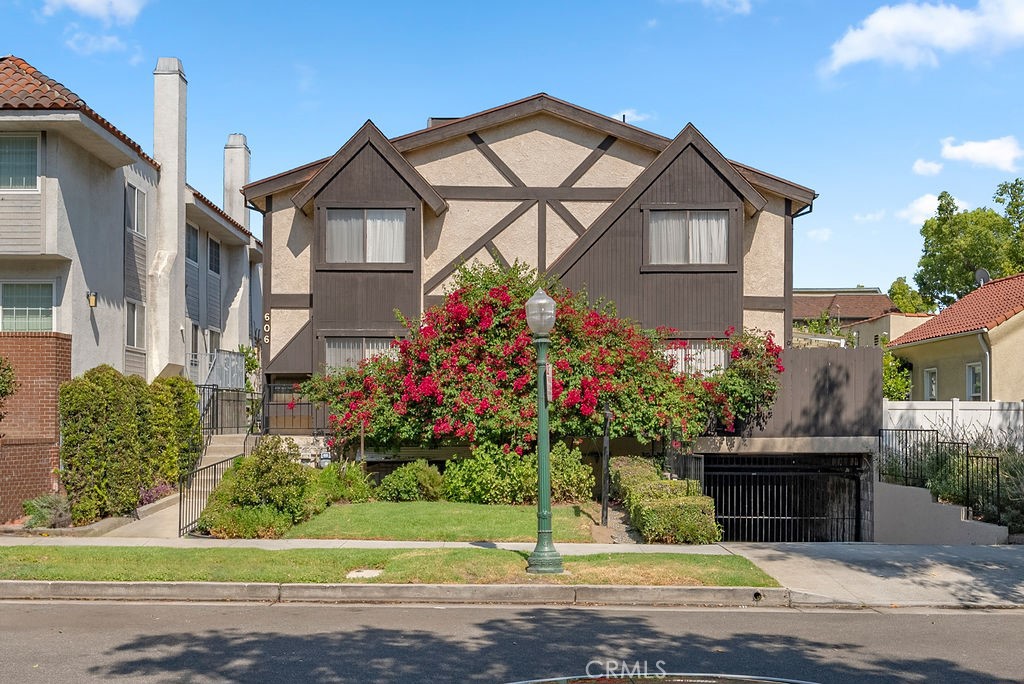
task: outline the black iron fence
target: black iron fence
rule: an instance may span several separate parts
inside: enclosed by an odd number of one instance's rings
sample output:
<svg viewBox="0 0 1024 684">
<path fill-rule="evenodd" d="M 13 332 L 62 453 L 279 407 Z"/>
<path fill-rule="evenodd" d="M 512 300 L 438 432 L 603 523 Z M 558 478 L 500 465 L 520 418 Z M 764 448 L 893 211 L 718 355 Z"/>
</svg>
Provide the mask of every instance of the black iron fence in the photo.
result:
<svg viewBox="0 0 1024 684">
<path fill-rule="evenodd" d="M 233 464 L 235 457 L 231 457 L 193 470 L 179 482 L 179 536 L 183 536 L 192 532 L 196 527 L 210 495 L 220 482 L 228 468 Z"/>
<path fill-rule="evenodd" d="M 966 442 L 939 441 L 937 430 L 907 430 L 881 429 L 879 433 L 878 471 L 880 480 L 886 483 L 927 488 L 941 502 L 966 507 L 972 518 L 987 522 L 999 523 L 1002 511 L 999 457 L 974 455 Z"/>
<path fill-rule="evenodd" d="M 302 397 L 292 384 L 267 384 L 264 386 L 263 403 L 264 432 L 271 434 L 313 435 L 318 434 L 325 434 L 329 427 L 328 422 L 329 410 L 324 404 L 311 402 Z"/>
</svg>

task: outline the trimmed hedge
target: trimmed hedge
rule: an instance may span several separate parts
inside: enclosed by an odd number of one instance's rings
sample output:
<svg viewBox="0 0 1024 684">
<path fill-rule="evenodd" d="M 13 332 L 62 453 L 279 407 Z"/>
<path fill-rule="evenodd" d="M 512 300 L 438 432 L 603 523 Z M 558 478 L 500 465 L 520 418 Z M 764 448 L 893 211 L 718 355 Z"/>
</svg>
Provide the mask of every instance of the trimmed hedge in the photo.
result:
<svg viewBox="0 0 1024 684">
<path fill-rule="evenodd" d="M 446 465 L 443 481 L 444 499 L 457 502 L 488 504 L 529 504 L 535 502 L 538 484 L 538 462 L 536 453 L 520 455 L 489 443 L 481 443 L 474 448 L 470 458 L 449 461 Z M 565 503 L 589 500 L 592 496 L 595 478 L 592 469 L 583 462 L 580 449 L 571 448 L 559 441 L 549 450 L 552 503 Z"/>
<path fill-rule="evenodd" d="M 200 441 L 198 395 L 190 382 L 180 378 L 156 381 L 149 386 L 138 376 L 124 376 L 108 364 L 90 370 L 61 387 L 58 402 L 61 424 L 61 459 L 64 466 L 59 476 L 69 498 L 73 525 L 82 525 L 104 517 L 128 514 L 137 507 L 143 494 L 163 483 L 176 484 L 183 466 L 188 466 Z"/>
<path fill-rule="evenodd" d="M 438 469 L 423 459 L 419 459 L 401 466 L 391 473 L 385 476 L 376 490 L 377 498 L 382 501 L 394 502 L 411 501 L 435 501 L 441 499 L 443 492 L 442 477 Z"/>
<path fill-rule="evenodd" d="M 637 457 L 617 457 L 612 460 L 610 465 L 613 494 L 623 502 L 633 526 L 648 543 L 672 543 L 703 544 L 721 541 L 721 529 L 715 520 L 713 499 L 702 494 L 699 482 L 692 480 L 665 480 L 651 461 Z"/>
</svg>

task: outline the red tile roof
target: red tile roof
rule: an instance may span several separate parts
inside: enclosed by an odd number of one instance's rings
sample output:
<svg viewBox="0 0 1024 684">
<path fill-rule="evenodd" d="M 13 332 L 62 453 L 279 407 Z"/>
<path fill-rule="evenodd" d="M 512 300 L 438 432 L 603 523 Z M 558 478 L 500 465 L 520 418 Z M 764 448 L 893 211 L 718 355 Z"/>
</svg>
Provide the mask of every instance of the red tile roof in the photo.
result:
<svg viewBox="0 0 1024 684">
<path fill-rule="evenodd" d="M 885 294 L 866 293 L 859 294 L 810 295 L 802 294 L 793 294 L 793 318 L 797 320 L 809 320 L 818 318 L 825 309 L 830 315 L 843 321 L 858 321 L 876 317 L 897 310 L 891 299 Z"/>
<path fill-rule="evenodd" d="M 159 164 L 145 153 L 138 144 L 89 107 L 80 97 L 60 83 L 45 75 L 19 57 L 9 55 L 0 58 L 0 110 L 69 110 L 78 111 L 95 122 L 133 150 L 144 160 L 159 170 Z"/>
<path fill-rule="evenodd" d="M 186 184 L 187 189 L 191 192 L 197 201 L 203 204 L 238 230 L 247 236 L 252 237 L 252 233 L 245 228 L 211 200 L 194 188 Z"/>
<path fill-rule="evenodd" d="M 985 328 L 990 330 L 1024 310 L 1024 273 L 994 280 L 964 296 L 930 320 L 894 340 L 891 346 L 895 346 L 977 331 Z"/>
</svg>

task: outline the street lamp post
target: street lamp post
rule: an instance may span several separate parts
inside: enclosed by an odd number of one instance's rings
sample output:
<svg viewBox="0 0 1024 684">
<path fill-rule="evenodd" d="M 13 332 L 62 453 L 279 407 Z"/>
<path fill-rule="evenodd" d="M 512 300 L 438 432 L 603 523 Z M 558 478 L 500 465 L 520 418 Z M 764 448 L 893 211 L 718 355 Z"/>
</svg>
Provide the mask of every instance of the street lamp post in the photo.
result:
<svg viewBox="0 0 1024 684">
<path fill-rule="evenodd" d="M 547 394 L 547 352 L 550 341 L 549 334 L 554 327 L 556 310 L 555 301 L 539 288 L 525 305 L 527 322 L 534 335 L 534 340 L 537 350 L 537 400 L 538 418 L 537 441 L 538 471 L 538 530 L 536 547 L 529 557 L 527 572 L 541 574 L 557 574 L 563 572 L 562 559 L 552 542 L 552 518 L 550 496 L 550 472 Z"/>
</svg>

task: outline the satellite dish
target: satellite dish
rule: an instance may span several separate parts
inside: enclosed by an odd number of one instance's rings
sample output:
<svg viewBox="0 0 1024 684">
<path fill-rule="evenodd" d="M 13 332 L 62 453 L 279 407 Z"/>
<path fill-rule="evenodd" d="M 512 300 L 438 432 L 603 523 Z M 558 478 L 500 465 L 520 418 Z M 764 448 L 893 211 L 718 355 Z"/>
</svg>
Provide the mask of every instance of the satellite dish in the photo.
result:
<svg viewBox="0 0 1024 684">
<path fill-rule="evenodd" d="M 991 281 L 991 276 L 987 269 L 983 268 L 978 268 L 975 273 L 975 282 L 978 287 L 980 287 Z"/>
</svg>

